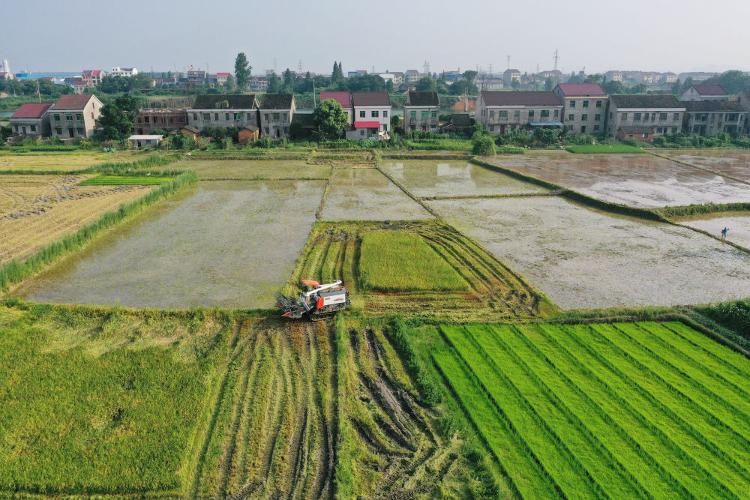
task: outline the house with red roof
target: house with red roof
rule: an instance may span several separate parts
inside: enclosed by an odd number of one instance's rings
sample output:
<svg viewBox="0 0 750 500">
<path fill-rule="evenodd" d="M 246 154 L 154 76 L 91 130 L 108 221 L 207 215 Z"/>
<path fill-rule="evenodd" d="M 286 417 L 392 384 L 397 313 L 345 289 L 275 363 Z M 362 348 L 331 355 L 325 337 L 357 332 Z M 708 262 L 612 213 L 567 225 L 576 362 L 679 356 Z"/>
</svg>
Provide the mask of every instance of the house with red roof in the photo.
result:
<svg viewBox="0 0 750 500">
<path fill-rule="evenodd" d="M 714 100 L 725 101 L 730 99 L 730 96 L 723 86 L 718 84 L 694 84 L 680 96 L 680 101 L 710 101 Z"/>
<path fill-rule="evenodd" d="M 566 131 L 573 133 L 584 133 L 596 135 L 603 135 L 606 131 L 606 125 L 607 107 L 609 98 L 601 86 L 595 83 L 563 83 L 557 85 L 552 92 L 559 97 L 563 103 L 563 109 L 562 120 Z"/>
<path fill-rule="evenodd" d="M 103 105 L 95 95 L 82 94 L 78 95 L 62 95 L 49 109 L 51 136 L 67 141 L 74 141 L 92 137 Z"/>
<path fill-rule="evenodd" d="M 348 122 L 351 126 L 353 116 L 352 97 L 351 93 L 347 91 L 326 91 L 320 93 L 320 101 L 321 103 L 327 100 L 334 100 L 338 102 L 347 114 L 348 118 Z"/>
<path fill-rule="evenodd" d="M 379 92 L 356 92 L 352 94 L 352 103 L 354 115 L 353 130 L 347 131 L 346 135 L 348 139 L 369 139 L 373 138 L 384 139 L 389 138 L 390 123 L 392 106 L 388 93 L 384 91 Z"/>
<path fill-rule="evenodd" d="M 10 119 L 10 124 L 13 135 L 19 137 L 48 137 L 50 134 L 50 124 L 48 112 L 53 103 L 28 103 L 21 106 L 14 112 Z"/>
<path fill-rule="evenodd" d="M 95 87 L 100 84 L 104 75 L 103 71 L 99 69 L 94 69 L 90 70 L 82 70 L 81 78 L 87 88 L 91 88 Z"/>
</svg>

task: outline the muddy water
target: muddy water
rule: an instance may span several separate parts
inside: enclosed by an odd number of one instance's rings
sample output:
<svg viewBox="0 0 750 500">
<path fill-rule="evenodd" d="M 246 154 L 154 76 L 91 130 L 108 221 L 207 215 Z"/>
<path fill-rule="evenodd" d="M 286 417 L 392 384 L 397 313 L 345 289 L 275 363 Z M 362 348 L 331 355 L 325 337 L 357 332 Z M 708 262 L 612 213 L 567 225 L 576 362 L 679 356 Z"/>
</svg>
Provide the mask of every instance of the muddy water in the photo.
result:
<svg viewBox="0 0 750 500">
<path fill-rule="evenodd" d="M 325 179 L 329 177 L 330 167 L 326 165 L 315 165 L 307 164 L 303 161 L 273 160 L 191 160 L 180 162 L 170 166 L 170 168 L 177 169 L 193 170 L 201 180 L 230 179 Z M 164 167 L 158 167 L 157 170 L 163 170 Z"/>
<path fill-rule="evenodd" d="M 716 150 L 676 150 L 658 151 L 658 153 L 687 163 L 708 169 L 719 174 L 725 175 L 750 182 L 750 151 L 742 150 L 727 150 L 720 149 Z"/>
<path fill-rule="evenodd" d="M 275 293 L 288 278 L 310 230 L 323 190 L 322 181 L 286 181 L 224 182 L 202 183 L 189 194 L 162 202 L 139 218 L 114 230 L 78 256 L 67 260 L 26 285 L 16 293 L 37 302 L 120 305 L 137 307 L 180 308 L 199 306 L 261 308 L 273 306 Z"/>
<path fill-rule="evenodd" d="M 602 200 L 635 207 L 650 208 L 708 203 L 750 202 L 750 186 L 722 176 L 647 154 L 621 155 L 576 155 L 562 152 L 550 154 L 516 155 L 498 156 L 492 162 L 526 174 L 557 184 Z"/>
<path fill-rule="evenodd" d="M 498 195 L 545 192 L 544 188 L 528 183 L 517 180 L 509 176 L 501 174 L 465 161 L 456 160 L 452 161 L 432 160 L 428 161 L 388 161 L 381 163 L 381 167 L 398 181 L 404 185 L 410 192 L 419 197 L 437 197 L 483 195 Z"/>
<path fill-rule="evenodd" d="M 680 223 L 687 226 L 703 230 L 717 237 L 721 237 L 721 232 L 724 227 L 729 229 L 727 239 L 750 250 L 750 215 L 730 214 L 713 214 L 711 217 L 682 221 Z"/>
<path fill-rule="evenodd" d="M 535 197 L 473 200 L 449 200 L 433 201 L 429 204 L 465 233 L 474 238 L 500 259 L 521 274 L 563 308 L 590 308 L 624 306 L 693 304 L 750 297 L 750 254 L 746 253 L 686 228 L 628 218 L 616 217 L 584 208 L 557 197 Z"/>
<path fill-rule="evenodd" d="M 405 194 L 402 190 L 375 168 L 336 168 L 332 175 L 322 214 L 323 220 L 410 220 L 431 218 L 431 215 L 424 208 Z"/>
</svg>

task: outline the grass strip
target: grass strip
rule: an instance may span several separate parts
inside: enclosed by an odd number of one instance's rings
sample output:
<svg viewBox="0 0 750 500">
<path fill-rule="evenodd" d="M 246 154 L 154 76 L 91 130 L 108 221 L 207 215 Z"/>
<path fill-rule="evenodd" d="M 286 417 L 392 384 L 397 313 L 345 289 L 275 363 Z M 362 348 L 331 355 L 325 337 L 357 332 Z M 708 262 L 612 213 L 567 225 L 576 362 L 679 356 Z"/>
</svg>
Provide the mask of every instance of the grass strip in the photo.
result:
<svg viewBox="0 0 750 500">
<path fill-rule="evenodd" d="M 566 151 L 576 154 L 642 154 L 646 152 L 639 147 L 625 144 L 589 144 L 587 145 L 572 145 L 565 147 Z"/>
<path fill-rule="evenodd" d="M 158 176 L 135 176 L 102 175 L 85 180 L 78 184 L 84 186 L 99 186 L 122 185 L 141 185 L 145 186 L 154 185 L 160 185 L 174 180 L 174 177 Z"/>
</svg>

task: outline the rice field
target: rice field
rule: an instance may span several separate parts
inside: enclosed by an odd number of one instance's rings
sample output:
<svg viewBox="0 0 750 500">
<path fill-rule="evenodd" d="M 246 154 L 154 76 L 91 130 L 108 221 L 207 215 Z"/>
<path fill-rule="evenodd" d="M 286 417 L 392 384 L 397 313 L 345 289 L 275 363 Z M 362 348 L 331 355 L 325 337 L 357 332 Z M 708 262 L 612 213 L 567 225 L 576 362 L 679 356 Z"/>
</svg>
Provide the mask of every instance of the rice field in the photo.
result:
<svg viewBox="0 0 750 500">
<path fill-rule="evenodd" d="M 705 217 L 681 219 L 679 224 L 704 231 L 716 237 L 721 237 L 721 232 L 724 227 L 730 229 L 725 240 L 735 243 L 750 250 L 750 214 L 744 212 L 730 213 L 717 213 Z"/>
<path fill-rule="evenodd" d="M 681 497 L 740 498 L 746 496 L 750 482 L 750 362 L 681 323 L 646 322 L 580 325 L 481 325 L 440 327 L 442 343 L 430 353 L 443 382 L 489 453 L 512 495 L 529 498 L 556 497 L 595 498 L 668 498 Z"/>
<path fill-rule="evenodd" d="M 595 211 L 558 197 L 547 197 L 479 199 L 467 204 L 465 200 L 440 200 L 427 202 L 434 210 L 462 232 L 476 241 L 543 292 L 555 303 L 565 309 L 634 306 L 668 306 L 705 303 L 739 299 L 750 296 L 750 254 L 687 228 Z"/>
<path fill-rule="evenodd" d="M 750 191 L 747 184 L 731 178 L 649 154 L 611 155 L 607 154 L 579 155 L 563 152 L 497 156 L 491 160 L 495 164 L 581 193 L 602 201 L 640 208 L 655 208 L 710 203 L 750 202 Z"/>
<path fill-rule="evenodd" d="M 547 190 L 539 186 L 524 182 L 463 160 L 408 160 L 402 161 L 386 160 L 380 163 L 379 167 L 404 186 L 414 195 L 421 198 L 433 198 L 487 196 L 496 196 L 545 193 Z"/>
<path fill-rule="evenodd" d="M 318 222 L 312 231 L 287 287 L 286 294 L 294 294 L 301 279 L 315 279 L 324 283 L 341 279 L 352 293 L 353 306 L 372 314 L 398 314 L 456 319 L 481 319 L 494 318 L 498 320 L 533 317 L 550 313 L 556 309 L 549 301 L 484 250 L 449 226 L 433 222 L 417 223 L 338 223 Z"/>
<path fill-rule="evenodd" d="M 656 152 L 660 155 L 666 156 L 682 162 L 702 168 L 728 177 L 750 182 L 750 151 L 739 149 L 711 149 L 701 150 L 689 149 L 687 150 L 660 150 Z"/>
<path fill-rule="evenodd" d="M 170 165 L 170 169 L 179 170 L 193 170 L 201 180 L 280 180 L 287 179 L 310 180 L 327 180 L 331 171 L 331 167 L 324 164 L 309 164 L 304 161 L 293 160 L 210 160 L 196 159 L 179 162 Z"/>
<path fill-rule="evenodd" d="M 66 235 L 71 234 L 87 224 L 96 220 L 106 212 L 115 210 L 121 205 L 139 198 L 149 192 L 150 187 L 134 186 L 84 186 L 80 184 L 90 177 L 86 176 L 66 175 L 1 175 L 0 180 L 0 264 L 13 259 L 24 259 L 42 248 Z"/>
<path fill-rule="evenodd" d="M 327 189 L 321 213 L 321 220 L 341 221 L 363 220 L 367 221 L 404 220 L 416 220 L 432 218 L 432 215 L 375 168 L 335 168 L 330 179 L 330 184 Z"/>
<path fill-rule="evenodd" d="M 8 170 L 31 171 L 37 171 L 41 172 L 54 171 L 67 172 L 85 169 L 99 164 L 110 163 L 126 162 L 135 160 L 136 153 L 127 151 L 113 153 L 99 152 L 71 152 L 7 153 L 0 152 L 0 171 Z"/>
</svg>

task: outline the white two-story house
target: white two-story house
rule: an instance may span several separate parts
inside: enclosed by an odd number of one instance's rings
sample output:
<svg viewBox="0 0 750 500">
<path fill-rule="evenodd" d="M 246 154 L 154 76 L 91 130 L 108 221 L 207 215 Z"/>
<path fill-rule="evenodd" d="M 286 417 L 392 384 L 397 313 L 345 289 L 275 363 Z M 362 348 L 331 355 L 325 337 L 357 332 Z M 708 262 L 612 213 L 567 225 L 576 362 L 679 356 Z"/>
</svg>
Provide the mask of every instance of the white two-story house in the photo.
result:
<svg viewBox="0 0 750 500">
<path fill-rule="evenodd" d="M 225 128 L 234 127 L 258 130 L 257 101 L 254 95 L 205 94 L 197 96 L 192 107 L 186 110 L 188 125 L 200 131 L 213 128 Z"/>
<path fill-rule="evenodd" d="M 438 130 L 438 115 L 440 106 L 439 99 L 437 92 L 431 91 L 417 92 L 419 91 L 409 91 L 406 102 L 404 106 L 404 131 L 413 131 L 434 132 Z"/>
<path fill-rule="evenodd" d="M 347 139 L 360 139 L 377 138 L 386 139 L 389 137 L 392 106 L 388 93 L 384 91 L 382 92 L 357 92 L 352 94 L 352 99 L 354 114 L 354 121 L 352 130 L 347 131 Z"/>
<path fill-rule="evenodd" d="M 261 130 L 261 136 L 269 136 L 275 139 L 289 138 L 290 125 L 291 125 L 296 108 L 295 97 L 291 94 L 264 94 L 259 101 L 259 110 Z"/>
</svg>

